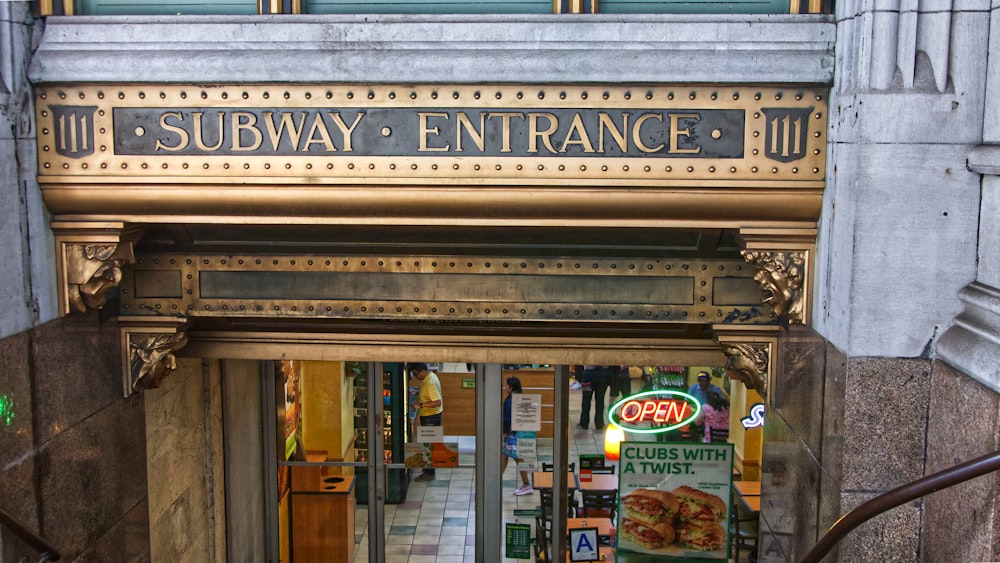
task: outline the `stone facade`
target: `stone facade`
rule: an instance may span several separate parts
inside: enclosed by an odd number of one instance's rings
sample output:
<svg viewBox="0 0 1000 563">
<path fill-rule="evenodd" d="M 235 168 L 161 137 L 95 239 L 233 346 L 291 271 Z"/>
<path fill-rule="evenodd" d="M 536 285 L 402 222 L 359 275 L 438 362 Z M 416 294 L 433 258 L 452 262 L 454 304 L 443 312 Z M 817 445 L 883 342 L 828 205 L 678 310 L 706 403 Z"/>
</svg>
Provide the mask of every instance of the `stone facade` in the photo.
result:
<svg viewBox="0 0 1000 563">
<path fill-rule="evenodd" d="M 985 0 L 962 0 L 943 6 L 841 2 L 830 16 L 681 16 L 564 18 L 496 17 L 490 23 L 457 17 L 329 17 L 294 26 L 285 18 L 50 18 L 43 37 L 25 2 L 0 2 L 0 36 L 15 49 L 0 51 L 0 178 L 3 294 L 0 349 L 2 392 L 17 399 L 17 417 L 0 431 L 4 508 L 60 547 L 67 561 L 115 560 L 151 559 L 150 522 L 170 522 L 170 514 L 192 514 L 196 503 L 216 504 L 219 490 L 203 490 L 184 511 L 177 503 L 185 494 L 158 496 L 154 509 L 146 477 L 147 411 L 158 397 L 121 398 L 116 325 L 94 313 L 55 321 L 53 242 L 37 185 L 28 62 L 33 82 L 248 82 L 285 81 L 593 82 L 808 83 L 832 87 L 829 173 L 818 242 L 811 327 L 790 326 L 781 333 L 765 430 L 762 561 L 798 559 L 842 513 L 895 486 L 1000 448 L 998 264 L 1000 160 L 1000 54 L 1000 14 Z M 1000 479 L 994 474 L 910 503 L 866 523 L 838 547 L 839 561 L 1000 561 Z M 14 542 L 4 541 L 4 560 L 22 553 Z M 422 50 L 413 51 L 410 38 L 420 35 Z"/>
</svg>

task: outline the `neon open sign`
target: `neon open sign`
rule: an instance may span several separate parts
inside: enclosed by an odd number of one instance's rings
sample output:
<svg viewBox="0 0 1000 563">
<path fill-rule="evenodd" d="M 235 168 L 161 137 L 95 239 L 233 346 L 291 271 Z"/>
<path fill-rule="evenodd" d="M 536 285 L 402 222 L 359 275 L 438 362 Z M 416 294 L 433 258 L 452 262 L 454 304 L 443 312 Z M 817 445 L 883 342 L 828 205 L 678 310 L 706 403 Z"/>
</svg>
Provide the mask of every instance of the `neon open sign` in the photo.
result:
<svg viewBox="0 0 1000 563">
<path fill-rule="evenodd" d="M 693 396 L 682 391 L 662 390 L 642 392 L 628 397 L 612 405 L 608 415 L 611 422 L 630 432 L 641 433 L 657 433 L 671 431 L 682 427 L 697 419 L 702 409 L 700 402 Z"/>
</svg>

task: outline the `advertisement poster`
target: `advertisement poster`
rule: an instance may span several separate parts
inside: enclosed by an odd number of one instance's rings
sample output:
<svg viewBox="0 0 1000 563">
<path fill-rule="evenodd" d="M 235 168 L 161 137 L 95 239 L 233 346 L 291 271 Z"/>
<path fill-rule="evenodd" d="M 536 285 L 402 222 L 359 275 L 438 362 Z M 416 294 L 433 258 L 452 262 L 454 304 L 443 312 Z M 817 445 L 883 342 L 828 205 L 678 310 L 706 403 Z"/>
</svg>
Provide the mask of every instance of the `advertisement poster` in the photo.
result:
<svg viewBox="0 0 1000 563">
<path fill-rule="evenodd" d="M 715 559 L 726 560 L 729 552 L 729 527 L 733 456 L 733 444 L 627 442 L 621 444 L 617 550 L 683 559 Z"/>
<path fill-rule="evenodd" d="M 459 448 L 458 443 L 418 443 L 408 443 L 404 445 L 404 465 L 408 468 L 433 467 L 457 467 L 459 462 Z"/>
</svg>

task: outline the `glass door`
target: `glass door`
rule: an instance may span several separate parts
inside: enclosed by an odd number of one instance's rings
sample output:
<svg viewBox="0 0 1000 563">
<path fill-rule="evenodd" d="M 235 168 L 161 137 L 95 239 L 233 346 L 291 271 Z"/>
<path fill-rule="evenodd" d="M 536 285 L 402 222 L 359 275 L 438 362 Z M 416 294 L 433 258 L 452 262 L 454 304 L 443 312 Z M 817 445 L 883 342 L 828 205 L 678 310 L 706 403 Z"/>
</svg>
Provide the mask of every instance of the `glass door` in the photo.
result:
<svg viewBox="0 0 1000 563">
<path fill-rule="evenodd" d="M 500 443 L 499 421 L 500 367 L 460 363 L 297 361 L 273 361 L 273 403 L 277 410 L 274 449 L 276 471 L 269 534 L 273 560 L 300 563 L 316 561 L 390 562 L 395 561 L 493 561 L 501 551 L 500 523 L 480 508 L 493 505 L 500 512 L 499 448 L 484 447 Z M 494 373 L 487 384 L 486 372 Z M 492 474 L 491 481 L 479 477 Z"/>
</svg>

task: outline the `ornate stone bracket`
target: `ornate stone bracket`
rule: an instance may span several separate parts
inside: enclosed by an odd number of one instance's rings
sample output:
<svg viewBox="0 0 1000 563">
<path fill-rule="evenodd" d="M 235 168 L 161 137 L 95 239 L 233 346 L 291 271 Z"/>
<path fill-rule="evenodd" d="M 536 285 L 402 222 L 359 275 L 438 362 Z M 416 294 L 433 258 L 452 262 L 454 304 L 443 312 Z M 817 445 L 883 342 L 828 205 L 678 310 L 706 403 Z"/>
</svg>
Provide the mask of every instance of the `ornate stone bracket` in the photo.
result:
<svg viewBox="0 0 1000 563">
<path fill-rule="evenodd" d="M 727 359 L 725 367 L 730 378 L 741 382 L 748 388 L 756 390 L 762 397 L 767 398 L 772 379 L 772 359 L 777 341 L 777 328 L 768 326 L 750 326 L 714 325 L 715 340 L 721 347 Z"/>
<path fill-rule="evenodd" d="M 122 265 L 134 263 L 134 245 L 142 235 L 143 229 L 115 222 L 104 223 L 88 222 L 54 222 L 52 226 L 57 246 L 57 269 L 59 284 L 60 316 L 101 308 L 106 304 L 108 292 L 119 285 L 122 278 Z"/>
<path fill-rule="evenodd" d="M 811 261 L 815 243 L 816 230 L 764 230 L 742 229 L 740 236 L 747 248 L 740 252 L 746 262 L 758 269 L 754 279 L 759 283 L 763 293 L 763 302 L 770 305 L 773 313 L 778 317 L 787 319 L 788 323 L 808 324 L 808 315 L 812 272 Z"/>
<path fill-rule="evenodd" d="M 121 317 L 124 393 L 126 397 L 136 392 L 159 387 L 165 377 L 176 368 L 176 358 L 173 353 L 184 347 L 188 341 L 187 333 L 182 331 L 185 318 L 157 318 Z"/>
</svg>

